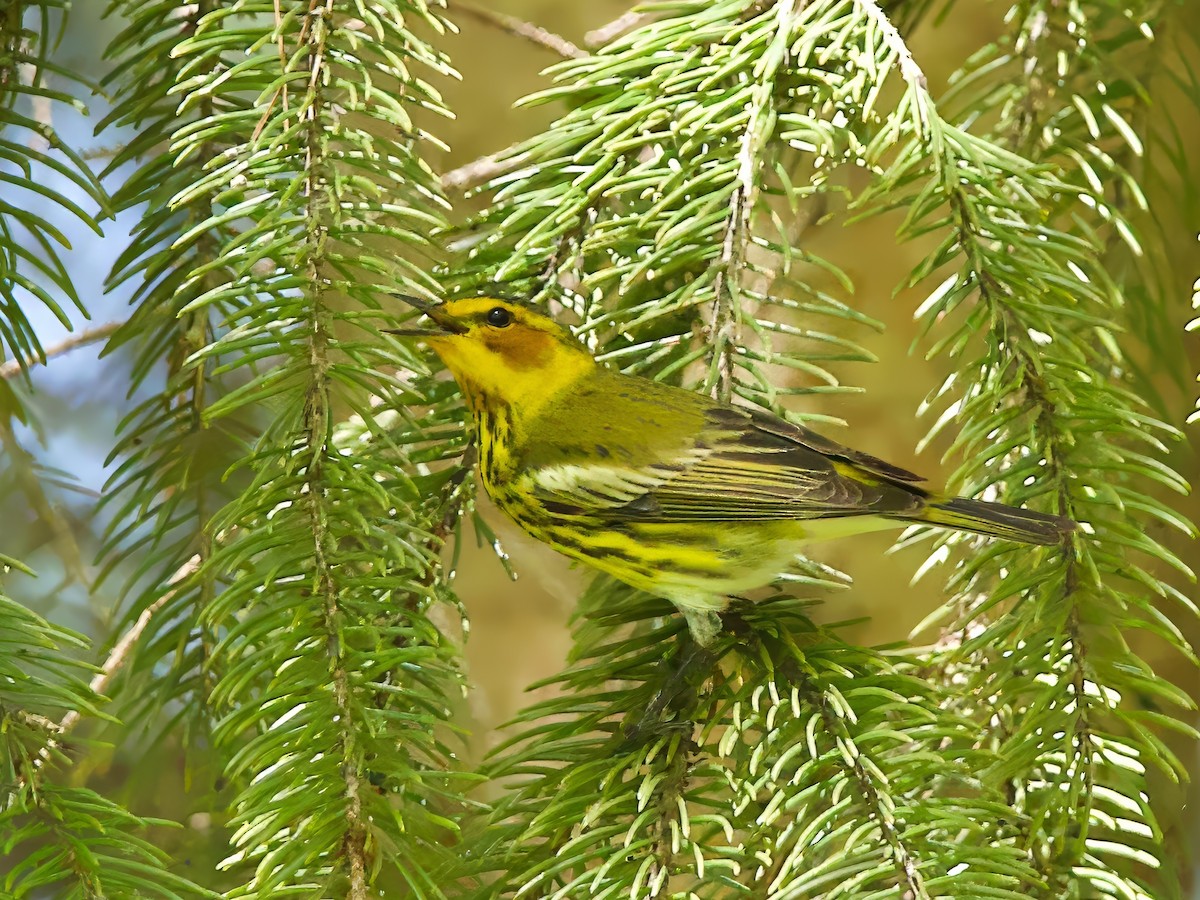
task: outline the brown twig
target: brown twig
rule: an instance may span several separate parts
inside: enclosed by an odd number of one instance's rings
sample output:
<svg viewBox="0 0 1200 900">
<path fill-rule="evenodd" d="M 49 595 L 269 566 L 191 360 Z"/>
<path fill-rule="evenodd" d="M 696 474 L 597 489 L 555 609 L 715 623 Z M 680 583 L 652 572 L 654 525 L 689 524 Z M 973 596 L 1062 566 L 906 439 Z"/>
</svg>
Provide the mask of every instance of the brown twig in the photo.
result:
<svg viewBox="0 0 1200 900">
<path fill-rule="evenodd" d="M 608 43 L 617 37 L 641 25 L 651 18 L 650 14 L 629 10 L 614 20 L 585 34 L 584 43 L 590 48 L 598 47 Z"/>
<path fill-rule="evenodd" d="M 46 364 L 50 359 L 64 354 L 72 350 L 106 339 L 122 326 L 124 322 L 110 322 L 105 324 L 73 334 L 62 341 L 44 350 L 41 357 L 34 355 L 25 358 L 23 366 L 20 360 L 10 360 L 0 365 L 0 380 L 6 380 L 17 375 L 24 369 L 40 364 Z"/>
<path fill-rule="evenodd" d="M 479 21 L 531 42 L 560 56 L 565 59 L 578 59 L 586 57 L 587 53 L 566 39 L 537 25 L 503 13 L 499 13 L 456 0 L 452 8 Z"/>
<path fill-rule="evenodd" d="M 114 645 L 100 670 L 91 680 L 89 687 L 95 694 L 103 694 L 127 661 L 134 647 L 148 626 L 151 620 L 177 593 L 175 585 L 198 570 L 200 565 L 200 557 L 197 553 L 173 574 L 167 583 L 173 587 L 142 610 L 133 624 Z M 58 725 L 57 730 L 60 738 L 73 730 L 83 716 L 77 709 L 67 711 Z"/>
<path fill-rule="evenodd" d="M 101 668 L 88 684 L 94 694 L 103 694 L 121 669 L 125 666 L 133 649 L 153 618 L 177 593 L 176 585 L 197 571 L 202 563 L 198 554 L 193 556 L 172 575 L 167 583 L 170 589 L 146 607 L 131 626 L 114 645 Z M 45 766 L 53 752 L 82 719 L 82 713 L 76 709 L 70 709 L 57 724 L 44 719 L 45 728 L 54 734 L 39 752 L 32 767 L 35 772 Z"/>
<path fill-rule="evenodd" d="M 94 146 L 88 149 L 79 151 L 79 157 L 85 161 L 102 160 L 111 160 L 127 149 L 127 145 L 121 143 L 110 145 L 100 145 Z"/>
<path fill-rule="evenodd" d="M 508 173 L 523 166 L 529 159 L 527 154 L 510 155 L 516 145 L 512 147 L 481 157 L 442 175 L 440 180 L 443 191 L 463 193 L 500 175 Z"/>
<path fill-rule="evenodd" d="M 458 1 L 454 7 L 465 14 L 485 23 L 543 46 L 566 58 L 581 58 L 588 55 L 573 43 L 534 24 Z M 510 155 L 512 147 L 481 157 L 442 175 L 441 184 L 443 191 L 450 193 L 464 193 L 492 179 L 521 167 L 529 158 L 525 155 Z M 648 14 L 629 11 L 608 23 L 585 34 L 585 42 L 588 47 L 599 46 L 636 27 L 651 18 Z"/>
</svg>

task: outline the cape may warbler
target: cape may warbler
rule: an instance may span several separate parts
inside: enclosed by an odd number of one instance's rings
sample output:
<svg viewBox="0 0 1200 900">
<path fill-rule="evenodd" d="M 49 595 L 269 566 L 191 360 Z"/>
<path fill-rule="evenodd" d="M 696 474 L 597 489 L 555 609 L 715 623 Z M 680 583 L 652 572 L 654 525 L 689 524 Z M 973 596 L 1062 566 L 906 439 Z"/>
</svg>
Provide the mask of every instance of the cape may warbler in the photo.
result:
<svg viewBox="0 0 1200 900">
<path fill-rule="evenodd" d="M 694 392 L 614 371 L 599 364 L 568 330 L 534 308 L 508 300 L 472 297 L 435 305 L 405 297 L 432 320 L 431 327 L 392 332 L 423 337 L 453 373 L 476 419 L 482 482 L 495 503 L 532 536 L 631 585 L 669 600 L 682 612 L 699 644 L 709 644 L 721 629 L 719 614 L 731 596 L 768 584 L 785 569 L 803 542 L 921 523 L 1035 544 L 1058 544 L 1075 525 L 1068 519 L 993 503 L 938 495 L 918 486 L 921 477 L 759 410 L 731 406 Z"/>
</svg>

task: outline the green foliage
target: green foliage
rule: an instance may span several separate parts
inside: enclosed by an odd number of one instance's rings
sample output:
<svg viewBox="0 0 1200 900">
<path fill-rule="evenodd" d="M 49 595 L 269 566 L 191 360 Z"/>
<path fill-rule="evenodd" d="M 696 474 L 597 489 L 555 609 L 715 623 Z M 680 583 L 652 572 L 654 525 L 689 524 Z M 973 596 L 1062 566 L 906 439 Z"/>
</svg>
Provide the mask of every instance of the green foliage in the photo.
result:
<svg viewBox="0 0 1200 900">
<path fill-rule="evenodd" d="M 297 2 L 274 16 L 271 4 L 200 7 L 190 35 L 161 46 L 179 65 L 155 106 L 133 99 L 123 115 L 135 123 L 177 104 L 186 121 L 173 120 L 170 150 L 130 185 L 128 203 L 169 196 L 169 210 L 147 224 L 120 277 L 142 277 L 141 305 L 128 330 L 145 340 L 147 323 L 171 330 L 146 348 L 147 360 L 172 340 L 180 370 L 166 395 L 183 390 L 183 402 L 152 401 L 143 408 L 160 436 L 156 446 L 138 451 L 141 467 L 128 476 L 127 521 L 148 488 L 190 473 L 199 449 L 177 440 L 212 425 L 232 433 L 238 416 L 249 417 L 262 431 L 237 464 L 245 488 L 207 521 L 205 500 L 193 498 L 186 515 L 200 526 L 184 537 L 201 542 L 185 640 L 194 650 L 182 662 L 213 682 L 205 699 L 222 718 L 214 736 L 238 791 L 230 866 L 252 866 L 245 895 L 284 895 L 302 889 L 363 897 L 380 870 L 399 873 L 422 895 L 440 890 L 424 873 L 439 840 L 452 833 L 456 793 L 440 723 L 447 717 L 447 691 L 455 682 L 454 651 L 425 616 L 446 595 L 443 584 L 425 578 L 442 540 L 428 525 L 411 478 L 381 455 L 348 456 L 333 443 L 333 417 L 346 407 L 371 422 L 371 400 L 402 407 L 420 395 L 382 372 L 394 359 L 379 333 L 396 320 L 380 302 L 380 284 L 420 292 L 435 289 L 417 262 L 426 251 L 428 228 L 441 223 L 437 182 L 417 155 L 429 135 L 412 124 L 413 108 L 438 109 L 437 94 L 408 70 L 413 63 L 446 75 L 444 60 L 403 24 L 410 16 L 437 30 L 442 20 L 420 3 L 352 4 L 322 13 Z M 135 50 L 164 22 L 177 29 L 177 21 L 158 10 L 143 16 Z M 174 493 L 159 511 L 159 536 L 178 525 Z M 129 57 L 129 79 L 155 66 L 139 55 Z M 168 547 L 163 556 L 175 563 L 195 544 Z M 230 388 L 214 399 L 205 395 L 214 378 Z M 218 101 L 209 89 L 215 76 L 226 85 Z M 206 174 L 175 168 L 180 160 L 205 168 Z M 417 250 L 411 260 L 393 254 L 407 244 Z M 145 435 L 144 423 L 134 421 L 129 432 Z"/>
<path fill-rule="evenodd" d="M 451 597 L 443 580 L 429 574 L 461 501 L 425 503 L 423 495 L 449 475 L 424 468 L 462 452 L 461 428 L 447 429 L 459 402 L 442 383 L 384 375 L 399 352 L 380 337 L 396 320 L 380 288 L 431 293 L 428 230 L 443 222 L 439 184 L 419 155 L 434 140 L 410 118 L 414 111 L 442 111 L 436 92 L 409 68 L 452 74 L 439 54 L 409 29 L 443 30 L 441 18 L 421 3 L 355 3 L 324 14 L 305 5 L 202 3 L 190 6 L 113 3 L 127 25 L 108 50 L 116 65 L 106 83 L 116 100 L 104 127 L 130 129 L 136 137 L 117 151 L 109 175 L 137 166 L 114 197 L 118 210 L 145 210 L 109 286 L 131 285 L 134 310 L 109 347 L 134 350 L 133 390 L 155 389 L 125 420 L 113 456 L 121 461 L 104 497 L 110 517 L 103 575 L 124 578 L 125 624 L 142 637 L 116 688 L 122 715 L 155 723 L 169 709 L 168 736 L 214 758 L 235 792 L 230 873 L 250 896 L 313 891 L 367 898 L 373 884 L 405 882 L 420 896 L 441 893 L 429 873 L 455 831 L 463 789 L 451 768 L 449 701 L 458 687 L 457 652 L 426 615 Z M 94 824 L 124 841 L 110 853 L 97 841 L 98 866 L 128 857 L 150 874 L 165 858 L 126 835 L 148 823 L 96 801 Z M 52 857 L 35 848 L 49 834 L 18 819 L 35 809 L 12 795 L 12 839 L 39 868 L 12 872 L 22 891 L 80 854 L 77 846 Z M 43 792 L 34 799 L 84 833 L 86 795 Z M 424 400 L 437 419 L 406 419 L 389 437 L 375 421 L 376 406 L 404 408 Z M 356 453 L 334 443 L 333 421 L 350 411 L 374 436 Z M 129 896 L 124 864 L 111 863 L 110 888 L 79 876 L 83 891 Z M 155 895 L 170 895 L 184 883 L 159 873 Z"/>
<path fill-rule="evenodd" d="M 831 630 L 813 627 L 798 601 L 784 597 L 738 608 L 725 622 L 734 630 L 712 649 L 719 662 L 709 684 L 701 688 L 714 661 L 687 662 L 697 652 L 676 616 L 612 632 L 611 626 L 663 615 L 664 609 L 599 580 L 583 608 L 607 628 L 581 627 L 573 667 L 556 679 L 564 696 L 532 706 L 519 716 L 520 730 L 500 752 L 491 774 L 514 785 L 497 807 L 492 862 L 498 876 L 490 888 L 496 895 L 577 897 L 664 896 L 878 897 L 895 895 L 1017 898 L 1040 880 L 1017 842 L 1019 827 L 996 785 L 978 777 L 994 760 L 977 742 L 977 723 L 952 709 L 953 690 L 925 678 L 906 661 L 847 644 Z M 666 701 L 663 716 L 649 712 Z"/>
<path fill-rule="evenodd" d="M 1185 494 L 1187 483 L 1155 458 L 1168 452 L 1162 440 L 1181 436 L 1129 389 L 1117 336 L 1123 290 L 1099 264 L 1106 227 L 1138 249 L 1131 218 L 1104 191 L 1131 181 L 1113 144 L 1140 155 L 1142 146 L 1115 103 L 1136 98 L 1136 81 L 1117 81 L 1110 96 L 1071 99 L 1069 112 L 1061 112 L 1044 90 L 1047 80 L 1064 77 L 1062 54 L 1036 55 L 1026 35 L 1016 38 L 1025 55 L 976 60 L 959 81 L 957 101 L 968 109 L 996 98 L 990 78 L 1004 78 L 1003 66 L 1022 64 L 1026 79 L 1004 89 L 1008 112 L 988 137 L 945 126 L 920 80 L 909 76 L 901 109 L 907 117 L 868 160 L 892 159 L 873 194 L 859 201 L 906 209 L 905 235 L 944 234 L 943 241 L 912 275 L 914 283 L 951 270 L 918 312 L 939 338 L 929 352 L 951 354 L 958 373 L 929 401 L 944 410 L 931 434 L 952 421 L 958 433 L 951 450 L 962 459 L 950 488 L 1038 506 L 1082 522 L 1082 532 L 1065 553 L 992 546 L 956 563 L 942 628 L 961 636 L 932 660 L 992 700 L 974 712 L 1000 760 L 993 773 L 1028 821 L 1020 842 L 1054 892 L 1087 889 L 1126 896 L 1155 895 L 1160 889 L 1141 867 L 1157 868 L 1161 831 L 1144 796 L 1148 766 L 1175 781 L 1188 775 L 1152 726 L 1167 708 L 1192 708 L 1192 701 L 1129 653 L 1127 640 L 1141 628 L 1192 654 L 1177 627 L 1154 603 L 1168 597 L 1194 613 L 1192 603 L 1157 574 L 1166 566 L 1194 579 L 1189 568 L 1152 537 L 1146 523 L 1156 521 L 1195 536 L 1194 527 L 1147 491 L 1158 483 Z M 1128 43 L 1155 28 L 1151 7 L 1139 25 L 1078 11 L 1060 20 L 1043 16 L 1021 24 L 1053 44 L 1069 35 L 1086 47 Z M 1084 81 L 1116 63 L 1084 51 L 1069 74 Z M 1102 176 L 1085 161 L 1084 150 L 1098 161 Z M 944 536 L 938 546 L 962 542 L 959 536 Z M 993 615 L 1001 602 L 1014 604 L 1002 615 Z"/>
<path fill-rule="evenodd" d="M 84 787 L 68 786 L 66 771 L 71 761 L 61 745 L 80 716 L 101 717 L 101 699 L 88 681 L 89 667 L 78 659 L 88 646 L 83 636 L 53 624 L 0 593 L 0 847 L 6 863 L 2 890 L 7 897 L 45 896 L 48 891 L 62 897 L 136 896 L 161 897 L 197 896 L 194 885 L 167 872 L 165 855 L 137 833 L 156 822 L 132 814 L 119 804 Z M 0 194 L 0 357 L 9 357 L 23 381 L 30 365 L 46 358 L 29 317 L 34 302 L 45 305 L 64 326 L 72 325 L 68 307 L 88 315 L 60 252 L 69 242 L 37 201 L 43 198 L 99 233 L 97 218 L 47 183 L 47 172 L 59 176 L 105 209 L 106 197 L 86 164 L 58 136 L 52 116 L 66 107 L 84 110 L 68 89 L 83 83 L 77 75 L 51 60 L 65 4 L 54 2 L 13 2 L 0 8 Z M 83 569 L 78 549 L 44 485 L 69 483 L 70 476 L 42 465 L 18 440 L 15 424 L 39 425 L 26 388 L 6 373 L 0 379 L 0 444 L 3 448 L 3 486 L 18 486 L 40 524 L 49 528 L 69 574 L 78 577 Z M 0 553 L 0 569 L 8 584 L 34 572 Z"/>
<path fill-rule="evenodd" d="M 204 566 L 213 553 L 207 522 L 230 492 L 221 482 L 223 471 L 233 460 L 233 438 L 228 429 L 206 427 L 203 416 L 213 397 L 226 389 L 209 362 L 190 363 L 192 355 L 210 343 L 223 318 L 237 311 L 233 304 L 209 310 L 183 312 L 187 306 L 228 271 L 218 264 L 220 243 L 233 233 L 232 228 L 195 229 L 212 207 L 201 199 L 174 202 L 193 182 L 193 172 L 177 165 L 170 143 L 173 132 L 190 119 L 178 116 L 178 99 L 171 95 L 183 65 L 174 52 L 177 42 L 195 30 L 208 6 L 178 7 L 131 2 L 111 4 L 107 15 L 124 17 L 128 24 L 106 51 L 116 64 L 104 81 L 115 102 L 98 129 L 130 128 L 137 136 L 114 154 L 106 174 L 137 164 L 112 197 L 116 210 L 143 210 L 129 245 L 118 258 L 108 279 L 109 290 L 131 283 L 131 314 L 107 345 L 106 353 L 131 346 L 134 357 L 130 396 L 162 377 L 157 368 L 165 358 L 169 374 L 123 421 L 110 459 L 122 460 L 107 486 L 100 508 L 110 507 L 101 582 L 132 556 L 140 564 L 124 571 L 124 592 L 134 594 L 126 616 L 130 622 L 148 608 L 159 608 L 119 694 L 133 702 L 123 713 L 131 721 L 151 715 L 173 699 L 182 702 L 185 745 L 194 748 L 206 742 L 216 636 L 201 623 L 199 614 L 215 593 L 215 576 Z M 194 163 L 203 168 L 216 160 L 218 145 L 210 143 L 195 150 Z M 191 122 L 213 114 L 221 101 L 209 98 L 193 111 Z M 208 266 L 211 272 L 198 279 L 191 274 Z"/>
<path fill-rule="evenodd" d="M 0 828 L 5 837 L 4 853 L 15 862 L 7 875 L 6 888 L 16 897 L 41 896 L 49 888 L 65 900 L 110 896 L 172 898 L 216 895 L 198 890 L 194 884 L 165 870 L 166 856 L 156 846 L 132 833 L 163 822 L 134 816 L 112 801 L 88 789 L 45 786 L 0 813 Z"/>
<path fill-rule="evenodd" d="M 84 567 L 80 552 L 44 484 L 71 480 L 41 464 L 16 434 L 17 424 L 40 429 L 36 407 L 28 401 L 27 382 L 29 365 L 45 361 L 45 352 L 30 317 L 36 307 L 45 307 L 63 327 L 71 328 L 73 313 L 88 316 L 61 252 L 69 249 L 64 220 L 76 220 L 97 233 L 107 202 L 103 191 L 87 164 L 59 137 L 52 118 L 68 109 L 86 111 L 71 90 L 85 86 L 82 77 L 52 60 L 66 5 L 62 0 L 38 0 L 34 2 L 9 2 L 0 7 L 0 358 L 20 370 L 21 378 L 0 377 L 0 449 L 8 464 L 0 475 L 0 486 L 23 493 L 40 526 L 50 533 L 70 575 L 79 578 Z M 99 208 L 92 212 L 50 185 L 57 178 L 86 196 Z"/>
</svg>

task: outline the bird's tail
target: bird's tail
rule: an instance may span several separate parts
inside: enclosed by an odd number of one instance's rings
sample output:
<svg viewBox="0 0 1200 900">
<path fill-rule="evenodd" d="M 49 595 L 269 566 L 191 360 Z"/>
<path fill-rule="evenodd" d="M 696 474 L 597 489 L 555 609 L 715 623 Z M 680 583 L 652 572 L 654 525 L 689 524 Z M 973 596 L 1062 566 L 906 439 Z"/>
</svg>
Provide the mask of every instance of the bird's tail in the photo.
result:
<svg viewBox="0 0 1200 900">
<path fill-rule="evenodd" d="M 1030 511 L 1000 504 L 961 498 L 954 498 L 931 503 L 922 511 L 919 520 L 933 525 L 1031 544 L 1052 545 L 1061 543 L 1076 527 L 1076 523 L 1065 517 Z"/>
</svg>

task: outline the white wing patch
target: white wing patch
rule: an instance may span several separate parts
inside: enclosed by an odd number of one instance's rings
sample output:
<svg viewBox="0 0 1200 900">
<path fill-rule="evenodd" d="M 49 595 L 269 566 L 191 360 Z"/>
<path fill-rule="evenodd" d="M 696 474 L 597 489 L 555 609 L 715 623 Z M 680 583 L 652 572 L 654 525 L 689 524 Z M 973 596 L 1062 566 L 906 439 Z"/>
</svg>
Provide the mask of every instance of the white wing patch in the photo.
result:
<svg viewBox="0 0 1200 900">
<path fill-rule="evenodd" d="M 661 485 L 667 479 L 658 477 L 650 477 L 644 472 L 608 466 L 586 465 L 556 465 L 543 468 L 532 474 L 531 479 L 535 488 L 568 498 L 588 499 L 594 504 L 597 499 L 609 500 L 615 505 L 625 503 Z"/>
<path fill-rule="evenodd" d="M 642 469 L 600 464 L 562 464 L 543 467 L 529 474 L 530 483 L 536 492 L 551 494 L 563 501 L 577 504 L 585 508 L 600 509 L 621 506 L 667 484 L 679 475 L 678 467 L 689 467 L 713 453 L 708 449 L 693 449 L 661 469 L 652 466 Z"/>
</svg>

